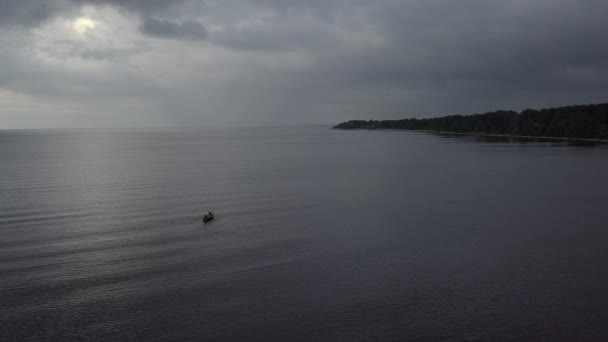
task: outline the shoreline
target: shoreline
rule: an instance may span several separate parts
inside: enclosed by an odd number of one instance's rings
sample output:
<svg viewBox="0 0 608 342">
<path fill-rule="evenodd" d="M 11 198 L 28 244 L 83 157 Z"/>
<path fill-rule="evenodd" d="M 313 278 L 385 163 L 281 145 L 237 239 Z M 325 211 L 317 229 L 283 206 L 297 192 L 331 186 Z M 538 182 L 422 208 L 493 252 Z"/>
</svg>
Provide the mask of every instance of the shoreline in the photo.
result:
<svg viewBox="0 0 608 342">
<path fill-rule="evenodd" d="M 572 141 L 602 143 L 608 143 L 608 139 L 577 138 L 567 137 L 536 136 L 514 135 L 500 134 L 480 133 L 470 132 L 471 133 L 458 132 L 444 131 L 428 130 L 396 129 L 397 128 L 372 128 L 374 129 L 360 128 L 347 129 L 341 128 L 333 128 L 331 129 L 346 130 L 380 130 L 395 131 L 418 132 L 430 133 L 434 134 L 457 135 L 470 136 L 493 137 L 507 138 L 524 139 L 544 140 L 565 141 Z"/>
</svg>

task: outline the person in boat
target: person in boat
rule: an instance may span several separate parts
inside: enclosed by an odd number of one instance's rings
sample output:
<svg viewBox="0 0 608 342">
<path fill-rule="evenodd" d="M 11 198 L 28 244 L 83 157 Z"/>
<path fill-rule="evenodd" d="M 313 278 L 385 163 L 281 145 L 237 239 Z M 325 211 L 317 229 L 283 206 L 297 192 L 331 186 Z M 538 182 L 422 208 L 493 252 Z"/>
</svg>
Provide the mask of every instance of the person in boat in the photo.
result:
<svg viewBox="0 0 608 342">
<path fill-rule="evenodd" d="M 213 219 L 214 217 L 212 212 L 208 212 L 208 213 L 204 215 L 203 220 L 205 221 L 209 221 Z"/>
</svg>

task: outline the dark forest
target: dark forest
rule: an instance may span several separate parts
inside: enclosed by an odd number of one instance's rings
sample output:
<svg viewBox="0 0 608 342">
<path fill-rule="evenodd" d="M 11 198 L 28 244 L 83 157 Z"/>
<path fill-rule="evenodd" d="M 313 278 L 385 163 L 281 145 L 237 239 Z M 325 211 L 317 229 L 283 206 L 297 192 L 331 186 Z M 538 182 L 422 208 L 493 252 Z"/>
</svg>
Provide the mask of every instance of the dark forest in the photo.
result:
<svg viewBox="0 0 608 342">
<path fill-rule="evenodd" d="M 399 120 L 353 120 L 341 123 L 332 128 L 339 129 L 386 129 L 423 130 L 441 132 L 520 136 L 555 137 L 587 139 L 608 139 L 608 103 L 602 104 L 579 105 L 536 110 L 532 109 L 527 109 L 520 112 L 502 110 L 472 115 L 452 115 L 441 117 L 421 119 L 412 118 Z"/>
</svg>

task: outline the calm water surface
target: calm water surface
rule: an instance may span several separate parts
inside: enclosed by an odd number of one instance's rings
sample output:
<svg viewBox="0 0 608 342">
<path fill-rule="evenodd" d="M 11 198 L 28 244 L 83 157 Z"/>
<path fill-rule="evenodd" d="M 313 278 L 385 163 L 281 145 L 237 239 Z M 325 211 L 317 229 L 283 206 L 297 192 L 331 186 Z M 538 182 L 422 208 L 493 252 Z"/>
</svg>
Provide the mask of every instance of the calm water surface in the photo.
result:
<svg viewBox="0 0 608 342">
<path fill-rule="evenodd" d="M 608 335 L 608 149 L 603 146 L 574 146 L 552 142 L 495 141 L 407 132 L 334 131 L 323 127 L 294 127 L 290 128 L 0 131 L 0 341 L 97 340 L 183 341 L 188 340 L 227 341 L 361 341 L 384 340 L 457 341 L 606 341 Z M 214 210 L 218 219 L 204 226 L 200 220 L 204 210 Z"/>
</svg>

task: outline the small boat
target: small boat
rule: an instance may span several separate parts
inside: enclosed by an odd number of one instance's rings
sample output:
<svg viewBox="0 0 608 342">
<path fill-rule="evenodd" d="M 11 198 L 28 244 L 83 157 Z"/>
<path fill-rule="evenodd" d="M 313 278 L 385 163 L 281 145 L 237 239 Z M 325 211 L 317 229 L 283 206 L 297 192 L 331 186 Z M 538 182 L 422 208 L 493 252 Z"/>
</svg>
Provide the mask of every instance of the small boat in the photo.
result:
<svg viewBox="0 0 608 342">
<path fill-rule="evenodd" d="M 208 213 L 203 216 L 203 222 L 206 223 L 214 219 L 214 217 L 213 213 Z"/>
</svg>

